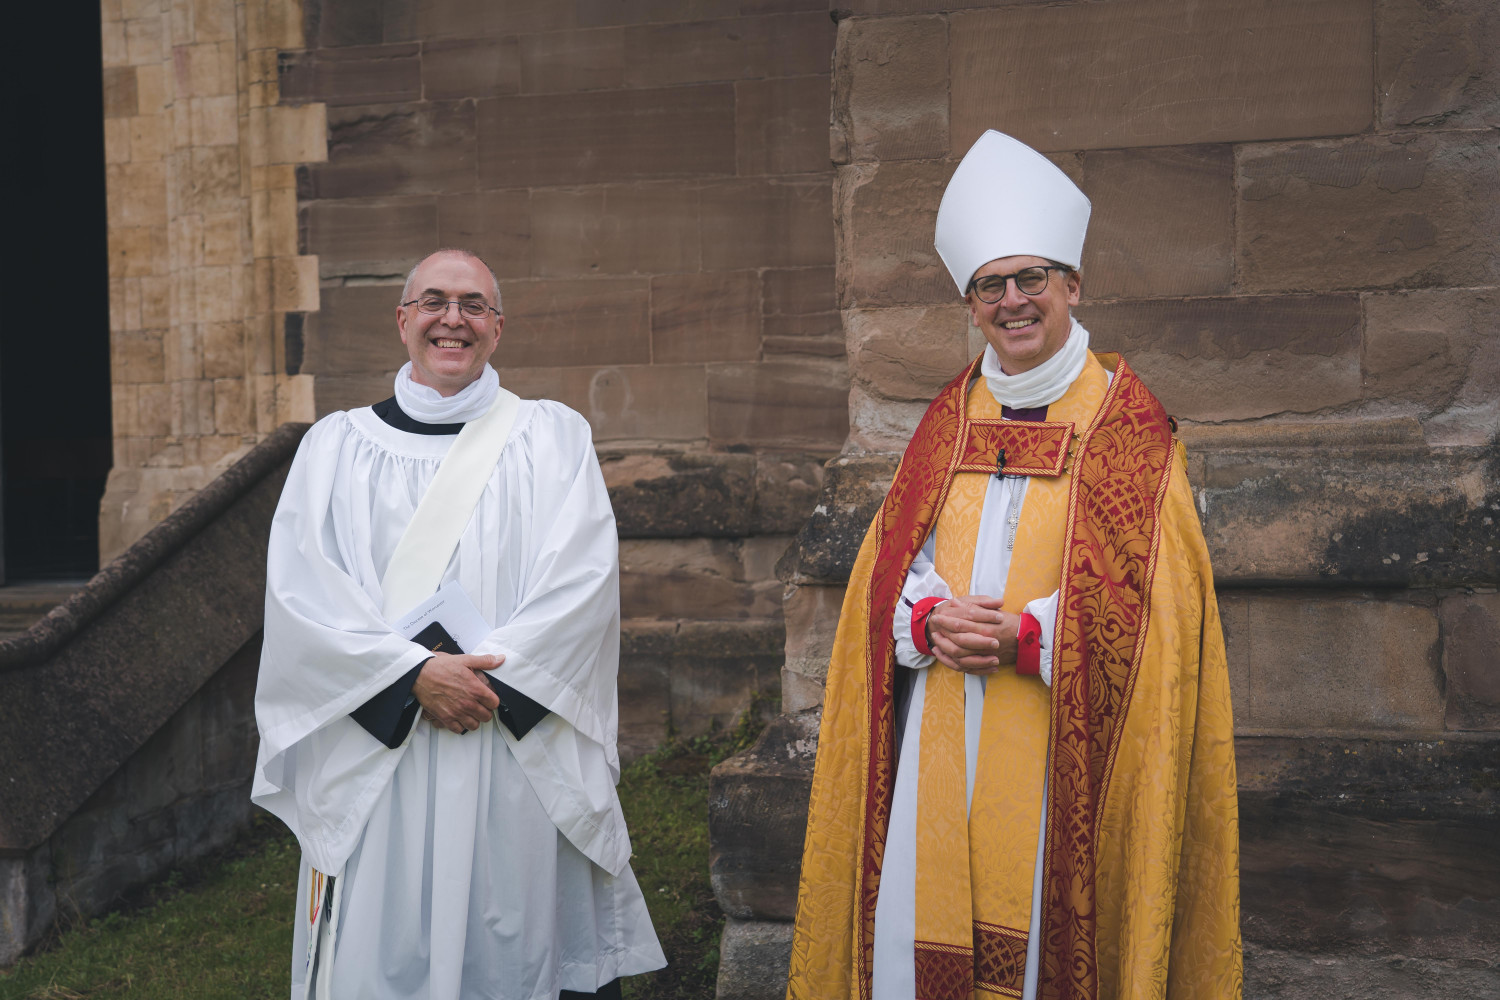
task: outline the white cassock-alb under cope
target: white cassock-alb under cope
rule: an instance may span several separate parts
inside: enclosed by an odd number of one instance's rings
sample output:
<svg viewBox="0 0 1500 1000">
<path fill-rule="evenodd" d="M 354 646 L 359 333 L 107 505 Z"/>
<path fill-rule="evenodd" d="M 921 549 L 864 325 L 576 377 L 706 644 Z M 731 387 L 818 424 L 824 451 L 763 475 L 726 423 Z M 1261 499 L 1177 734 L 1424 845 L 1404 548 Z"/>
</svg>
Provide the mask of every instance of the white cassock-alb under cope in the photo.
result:
<svg viewBox="0 0 1500 1000">
<path fill-rule="evenodd" d="M 302 997 L 307 976 L 311 869 L 341 876 L 332 971 L 332 999 L 455 1000 L 552 998 L 562 989 L 590 992 L 618 977 L 662 967 L 666 963 L 629 864 L 629 842 L 615 790 L 619 629 L 617 539 L 614 521 L 586 420 L 558 403 L 522 401 L 506 444 L 442 580 L 458 582 L 495 631 L 474 652 L 506 655 L 495 676 L 553 711 L 520 741 L 495 722 L 460 736 L 418 720 L 405 745 L 390 751 L 348 716 L 431 654 L 393 631 L 381 613 L 381 579 L 398 542 L 454 438 L 395 430 L 366 408 L 330 415 L 307 432 L 293 464 L 272 527 L 268 562 L 265 637 L 256 706 L 262 741 L 252 798 L 289 824 L 303 849 L 293 966 L 293 997 Z"/>
</svg>

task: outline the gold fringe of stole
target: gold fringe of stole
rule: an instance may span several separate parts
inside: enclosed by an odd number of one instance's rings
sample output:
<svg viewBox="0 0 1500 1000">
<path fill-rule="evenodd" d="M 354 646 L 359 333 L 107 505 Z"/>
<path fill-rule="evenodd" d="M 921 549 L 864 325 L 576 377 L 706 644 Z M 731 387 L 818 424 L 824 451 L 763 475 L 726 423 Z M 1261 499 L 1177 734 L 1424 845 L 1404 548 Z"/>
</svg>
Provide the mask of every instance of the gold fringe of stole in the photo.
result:
<svg viewBox="0 0 1500 1000">
<path fill-rule="evenodd" d="M 918 1000 L 946 1000 L 1021 995 L 1047 751 L 1050 694 L 1040 678 L 1019 676 L 1008 666 L 987 677 L 973 805 L 966 813 L 964 674 L 936 663 L 926 673 L 918 771 L 916 891 L 916 975 Z M 1026 491 L 1003 602 L 1005 611 L 1019 614 L 1030 601 L 1054 593 L 1061 580 L 1071 477 L 1068 470 L 1056 477 L 1032 476 Z M 957 473 L 935 528 L 935 567 L 957 596 L 968 596 L 988 474 Z M 1108 375 L 1092 354 L 1082 374 L 1047 414 L 1048 421 L 1069 421 L 1079 430 L 1088 427 L 1108 388 Z M 970 419 L 999 419 L 1002 406 L 977 382 L 968 396 L 967 413 Z"/>
</svg>

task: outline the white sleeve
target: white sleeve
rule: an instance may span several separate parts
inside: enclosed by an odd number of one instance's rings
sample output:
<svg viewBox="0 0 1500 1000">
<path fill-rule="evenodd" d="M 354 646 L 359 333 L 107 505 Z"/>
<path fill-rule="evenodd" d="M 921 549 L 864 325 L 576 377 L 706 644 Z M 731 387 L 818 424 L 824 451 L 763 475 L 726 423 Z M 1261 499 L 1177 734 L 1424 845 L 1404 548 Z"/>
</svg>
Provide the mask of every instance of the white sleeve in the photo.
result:
<svg viewBox="0 0 1500 1000">
<path fill-rule="evenodd" d="M 935 570 L 934 555 L 934 537 L 930 532 L 928 539 L 913 561 L 907 575 L 893 619 L 892 631 L 894 636 L 897 663 L 908 668 L 924 668 L 937 661 L 934 656 L 921 654 L 917 649 L 911 634 L 911 615 L 914 604 L 927 597 L 952 597 L 951 589 Z"/>
<path fill-rule="evenodd" d="M 1049 687 L 1051 682 L 1053 641 L 1059 596 L 1059 592 L 1055 591 L 1046 598 L 1039 598 L 1027 604 L 1023 610 L 1037 619 L 1041 629 L 1040 640 L 1040 659 L 1039 676 Z"/>
</svg>

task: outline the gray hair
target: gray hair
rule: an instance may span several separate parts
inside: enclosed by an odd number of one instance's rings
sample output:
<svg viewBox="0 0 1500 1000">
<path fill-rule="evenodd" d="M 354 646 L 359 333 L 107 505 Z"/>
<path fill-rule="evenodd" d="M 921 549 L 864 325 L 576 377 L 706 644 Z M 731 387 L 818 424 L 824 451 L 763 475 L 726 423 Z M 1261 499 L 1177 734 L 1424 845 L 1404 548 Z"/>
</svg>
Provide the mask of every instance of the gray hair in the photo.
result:
<svg viewBox="0 0 1500 1000">
<path fill-rule="evenodd" d="M 407 274 L 400 299 L 402 303 L 409 302 L 416 272 L 429 259 L 440 254 L 456 254 L 474 261 L 483 266 L 491 279 L 495 310 L 503 314 L 503 309 L 498 279 L 493 270 L 480 256 L 473 252 L 463 248 L 449 247 L 436 250 L 417 262 Z"/>
</svg>

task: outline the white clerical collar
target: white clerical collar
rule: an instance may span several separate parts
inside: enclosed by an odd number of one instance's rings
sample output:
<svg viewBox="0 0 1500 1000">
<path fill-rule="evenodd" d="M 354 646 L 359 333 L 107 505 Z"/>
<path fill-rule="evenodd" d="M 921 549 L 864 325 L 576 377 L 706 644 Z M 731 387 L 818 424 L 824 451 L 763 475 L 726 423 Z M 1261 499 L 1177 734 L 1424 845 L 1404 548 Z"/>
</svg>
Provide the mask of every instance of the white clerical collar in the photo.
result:
<svg viewBox="0 0 1500 1000">
<path fill-rule="evenodd" d="M 1088 356 L 1089 333 L 1075 318 L 1071 318 L 1069 337 L 1060 351 L 1037 367 L 1016 375 L 1003 373 L 998 356 L 993 346 L 987 346 L 981 364 L 981 372 L 990 391 L 998 402 L 1014 409 L 1027 409 L 1048 405 L 1059 399 L 1082 372 Z"/>
<path fill-rule="evenodd" d="M 394 387 L 397 404 L 403 412 L 419 422 L 436 424 L 463 423 L 477 418 L 487 413 L 499 389 L 498 375 L 492 367 L 485 365 L 476 379 L 457 393 L 445 398 L 437 390 L 413 381 L 411 377 L 412 364 L 408 362 L 396 375 Z"/>
</svg>

